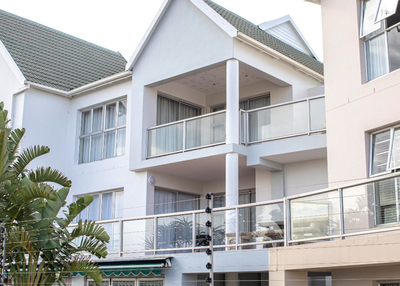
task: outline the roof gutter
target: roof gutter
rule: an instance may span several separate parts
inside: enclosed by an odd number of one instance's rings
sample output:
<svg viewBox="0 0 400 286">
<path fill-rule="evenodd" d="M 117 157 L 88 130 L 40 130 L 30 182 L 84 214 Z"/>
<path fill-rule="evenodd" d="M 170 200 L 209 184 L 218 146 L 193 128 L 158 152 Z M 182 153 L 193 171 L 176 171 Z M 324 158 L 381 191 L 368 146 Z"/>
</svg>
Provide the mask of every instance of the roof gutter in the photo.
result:
<svg viewBox="0 0 400 286">
<path fill-rule="evenodd" d="M 241 32 L 238 32 L 237 38 L 242 41 L 251 46 L 263 52 L 276 59 L 279 59 L 284 61 L 290 64 L 295 67 L 295 69 L 304 74 L 311 77 L 320 82 L 324 82 L 324 76 L 305 66 L 299 63 L 269 47 L 263 44 Z"/>
<path fill-rule="evenodd" d="M 27 81 L 24 82 L 27 86 L 24 91 L 30 88 L 30 87 L 49 92 L 58 95 L 69 98 L 71 98 L 75 96 L 94 89 L 114 83 L 131 77 L 131 71 L 125 71 L 120 73 L 119 73 L 97 81 L 93 82 L 77 88 L 70 91 L 62 91 L 62 90 L 35 83 Z"/>
</svg>

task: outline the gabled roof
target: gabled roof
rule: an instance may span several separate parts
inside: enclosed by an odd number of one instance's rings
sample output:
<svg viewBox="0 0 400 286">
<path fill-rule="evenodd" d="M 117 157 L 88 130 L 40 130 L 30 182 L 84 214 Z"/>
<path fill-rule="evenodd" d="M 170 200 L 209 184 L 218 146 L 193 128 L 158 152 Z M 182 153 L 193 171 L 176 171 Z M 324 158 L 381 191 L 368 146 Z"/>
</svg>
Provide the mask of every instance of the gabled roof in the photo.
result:
<svg viewBox="0 0 400 286">
<path fill-rule="evenodd" d="M 64 33 L 4 11 L 0 9 L 0 40 L 3 44 L 13 59 L 27 81 L 64 91 L 69 91 L 73 89 L 84 85 L 116 74 L 125 71 L 126 60 L 119 53 L 101 47 Z"/>
<path fill-rule="evenodd" d="M 240 32 L 269 47 L 283 55 L 297 62 L 322 75 L 323 75 L 323 64 L 314 58 L 300 51 L 280 40 L 268 33 L 263 30 L 256 25 L 210 0 L 203 0 L 207 4 Z"/>
<path fill-rule="evenodd" d="M 281 17 L 274 20 L 268 21 L 258 25 L 260 29 L 261 29 L 281 40 L 286 43 L 309 55 L 313 57 L 319 61 L 318 57 L 313 50 L 289 14 L 285 16 Z"/>
</svg>

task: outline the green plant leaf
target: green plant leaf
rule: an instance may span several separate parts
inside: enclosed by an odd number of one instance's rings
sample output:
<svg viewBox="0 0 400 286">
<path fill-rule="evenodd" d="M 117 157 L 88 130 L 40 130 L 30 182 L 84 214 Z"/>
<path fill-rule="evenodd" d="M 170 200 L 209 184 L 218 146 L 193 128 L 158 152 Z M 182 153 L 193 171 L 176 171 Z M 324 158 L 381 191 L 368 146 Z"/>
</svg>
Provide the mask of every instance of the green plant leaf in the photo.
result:
<svg viewBox="0 0 400 286">
<path fill-rule="evenodd" d="M 60 172 L 49 167 L 45 168 L 43 167 L 39 167 L 41 168 L 38 168 L 34 171 L 28 171 L 27 175 L 32 182 L 51 182 L 56 183 L 64 187 L 71 187 L 71 181 L 65 176 Z"/>
<path fill-rule="evenodd" d="M 17 174 L 21 174 L 25 169 L 30 162 L 36 158 L 42 155 L 49 153 L 50 151 L 49 147 L 45 146 L 32 146 L 34 147 L 29 147 L 23 150 L 17 158 L 13 165 L 13 167 Z"/>
</svg>

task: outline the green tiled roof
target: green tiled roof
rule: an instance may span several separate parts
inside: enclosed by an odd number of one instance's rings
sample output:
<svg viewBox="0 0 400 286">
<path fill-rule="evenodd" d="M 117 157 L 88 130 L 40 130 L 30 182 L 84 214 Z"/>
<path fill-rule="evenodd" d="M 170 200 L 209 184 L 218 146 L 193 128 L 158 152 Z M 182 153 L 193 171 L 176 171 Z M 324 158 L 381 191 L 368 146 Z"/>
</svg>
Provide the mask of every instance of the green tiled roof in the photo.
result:
<svg viewBox="0 0 400 286">
<path fill-rule="evenodd" d="M 287 44 L 261 29 L 256 25 L 243 18 L 219 5 L 210 0 L 204 0 L 205 4 L 206 3 L 227 21 L 239 31 L 248 36 L 269 47 L 295 61 L 301 64 L 322 75 L 323 75 L 323 64 L 312 57 L 302 52 Z"/>
<path fill-rule="evenodd" d="M 65 91 L 69 91 L 80 86 L 102 79 L 125 70 L 126 61 L 120 53 L 109 50 L 61 32 L 4 11 L 0 10 L 0 39 L 18 66 L 27 81 L 43 85 Z"/>
</svg>

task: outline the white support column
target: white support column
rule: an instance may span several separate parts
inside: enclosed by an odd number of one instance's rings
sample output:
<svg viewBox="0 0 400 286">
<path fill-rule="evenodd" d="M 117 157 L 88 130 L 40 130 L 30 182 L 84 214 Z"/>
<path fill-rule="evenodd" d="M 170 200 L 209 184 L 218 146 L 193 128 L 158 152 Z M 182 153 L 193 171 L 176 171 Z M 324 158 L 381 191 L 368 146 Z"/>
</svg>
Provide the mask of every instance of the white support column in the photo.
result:
<svg viewBox="0 0 400 286">
<path fill-rule="evenodd" d="M 238 204 L 239 177 L 239 171 L 238 167 L 239 163 L 239 158 L 237 153 L 228 153 L 230 154 L 226 154 L 226 175 L 225 173 L 226 179 L 225 183 L 226 191 L 226 205 L 227 207 L 234 206 Z"/>
<path fill-rule="evenodd" d="M 226 66 L 226 144 L 239 144 L 239 61 L 233 59 L 227 61 Z"/>
</svg>

